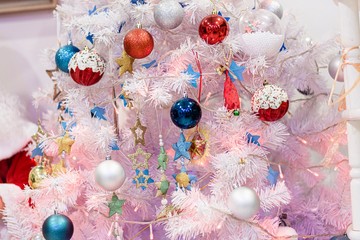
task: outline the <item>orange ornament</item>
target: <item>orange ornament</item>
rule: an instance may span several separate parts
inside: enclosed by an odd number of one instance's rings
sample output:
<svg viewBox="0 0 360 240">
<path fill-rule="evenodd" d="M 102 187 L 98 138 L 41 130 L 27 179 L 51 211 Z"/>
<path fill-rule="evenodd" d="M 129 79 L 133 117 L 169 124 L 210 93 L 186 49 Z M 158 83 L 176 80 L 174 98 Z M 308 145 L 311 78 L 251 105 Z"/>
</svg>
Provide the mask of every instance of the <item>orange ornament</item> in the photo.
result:
<svg viewBox="0 0 360 240">
<path fill-rule="evenodd" d="M 149 32 L 145 30 L 140 28 L 137 28 L 132 30 L 127 33 L 124 39 L 124 49 L 129 56 L 136 59 L 139 59 L 147 57 L 152 51 L 154 47 L 154 41 L 152 36 Z"/>
</svg>

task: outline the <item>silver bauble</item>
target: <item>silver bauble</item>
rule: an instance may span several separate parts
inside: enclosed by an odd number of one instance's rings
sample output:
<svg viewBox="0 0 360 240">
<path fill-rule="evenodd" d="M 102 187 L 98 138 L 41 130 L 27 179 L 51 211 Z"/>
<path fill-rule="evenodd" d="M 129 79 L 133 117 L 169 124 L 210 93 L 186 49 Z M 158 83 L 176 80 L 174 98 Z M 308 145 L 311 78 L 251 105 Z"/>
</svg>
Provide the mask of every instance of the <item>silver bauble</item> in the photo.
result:
<svg viewBox="0 0 360 240">
<path fill-rule="evenodd" d="M 281 19 L 283 15 L 283 10 L 282 6 L 278 1 L 272 0 L 265 0 L 260 3 L 259 8 L 267 10 L 273 13 L 278 16 L 279 19 Z"/>
<path fill-rule="evenodd" d="M 161 0 L 160 3 L 155 6 L 154 11 L 154 18 L 157 25 L 161 28 L 165 30 L 168 30 L 173 29 L 179 26 L 182 22 L 185 14 L 184 10 L 178 1 L 174 0 Z"/>
<path fill-rule="evenodd" d="M 337 72 L 339 67 L 342 63 L 342 60 L 340 55 L 335 57 L 330 61 L 330 62 L 328 66 L 328 71 L 330 75 L 334 80 Z M 342 82 L 344 81 L 344 73 L 342 69 L 339 72 L 338 76 L 337 81 Z"/>
<path fill-rule="evenodd" d="M 96 178 L 96 182 L 104 189 L 108 191 L 114 191 L 121 187 L 123 184 L 125 180 L 125 172 L 122 166 L 119 162 L 112 160 L 105 160 L 98 165 L 95 172 Z"/>
<path fill-rule="evenodd" d="M 246 187 L 240 187 L 235 189 L 231 192 L 231 193 L 228 200 L 228 206 L 233 216 L 237 217 L 236 218 L 245 220 L 250 218 L 252 217 L 259 211 L 260 207 L 260 200 L 257 194 L 253 189 Z"/>
</svg>

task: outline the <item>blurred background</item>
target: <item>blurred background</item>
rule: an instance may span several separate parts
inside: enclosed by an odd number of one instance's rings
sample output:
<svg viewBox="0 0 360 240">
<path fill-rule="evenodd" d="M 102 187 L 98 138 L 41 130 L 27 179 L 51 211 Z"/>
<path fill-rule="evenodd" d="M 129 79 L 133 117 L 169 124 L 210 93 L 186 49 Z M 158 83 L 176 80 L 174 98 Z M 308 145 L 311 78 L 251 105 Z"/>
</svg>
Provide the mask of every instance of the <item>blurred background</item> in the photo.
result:
<svg viewBox="0 0 360 240">
<path fill-rule="evenodd" d="M 52 10 L 43 10 L 41 11 L 33 11 L 18 13 L 0 14 L 0 89 L 20 95 L 21 100 L 26 109 L 25 117 L 34 122 L 37 121 L 39 114 L 32 105 L 32 92 L 39 88 L 47 87 L 51 87 L 52 83 L 45 71 L 45 67 L 43 63 L 42 52 L 47 48 L 52 48 L 57 49 L 56 25 L 56 20 L 53 16 Z M 339 30 L 339 24 L 337 8 L 333 0 L 304 0 L 300 1 L 288 0 L 278 0 L 282 4 L 286 14 L 293 14 L 304 27 L 314 42 L 324 41 L 335 36 Z M 329 83 L 332 78 L 329 77 Z"/>
</svg>

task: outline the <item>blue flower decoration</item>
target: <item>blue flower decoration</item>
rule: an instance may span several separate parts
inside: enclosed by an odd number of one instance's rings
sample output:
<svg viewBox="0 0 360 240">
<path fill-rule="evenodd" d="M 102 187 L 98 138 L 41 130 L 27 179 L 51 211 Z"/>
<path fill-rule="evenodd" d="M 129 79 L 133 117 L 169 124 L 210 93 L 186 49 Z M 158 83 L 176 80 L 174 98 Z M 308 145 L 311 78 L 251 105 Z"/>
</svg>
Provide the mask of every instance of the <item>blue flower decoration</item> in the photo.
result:
<svg viewBox="0 0 360 240">
<path fill-rule="evenodd" d="M 230 17 L 224 17 L 224 18 L 228 23 L 230 19 Z M 219 11 L 218 10 L 218 15 L 221 16 L 223 16 L 221 12 Z"/>
<path fill-rule="evenodd" d="M 32 150 L 31 158 L 33 158 L 37 156 L 42 156 L 44 155 L 43 151 L 40 147 L 40 146 L 41 142 L 40 144 L 36 146 L 37 147 Z"/>
<path fill-rule="evenodd" d="M 232 81 L 233 83 L 235 80 L 235 76 L 239 81 L 243 81 L 244 79 L 243 80 L 243 75 L 242 75 L 244 71 L 246 68 L 244 66 L 240 66 L 236 64 L 234 60 L 232 60 L 232 61 L 229 68 L 230 68 L 230 78 Z"/>
<path fill-rule="evenodd" d="M 193 77 L 191 80 L 191 85 L 196 88 L 197 86 L 197 80 L 200 76 L 200 73 L 199 72 L 195 72 L 193 69 L 192 65 L 190 64 L 189 63 L 187 70 L 183 72 Z"/>
<path fill-rule="evenodd" d="M 105 120 L 105 121 L 107 120 L 105 116 L 104 117 L 105 112 L 105 108 L 95 106 L 92 110 L 91 108 L 91 115 L 93 118 L 97 118 L 101 120 Z"/>
<path fill-rule="evenodd" d="M 87 36 L 86 37 L 87 40 L 92 44 L 94 44 L 94 34 L 93 34 L 89 32 Z"/>
<path fill-rule="evenodd" d="M 156 60 L 152 60 L 151 62 L 144 64 L 141 65 L 147 69 L 151 68 L 152 67 L 157 67 L 158 66 L 156 62 Z"/>
<path fill-rule="evenodd" d="M 246 133 L 247 143 L 252 143 L 257 145 L 260 146 L 260 143 L 258 141 L 260 138 L 261 137 L 257 135 L 253 135 L 250 133 Z"/>
</svg>

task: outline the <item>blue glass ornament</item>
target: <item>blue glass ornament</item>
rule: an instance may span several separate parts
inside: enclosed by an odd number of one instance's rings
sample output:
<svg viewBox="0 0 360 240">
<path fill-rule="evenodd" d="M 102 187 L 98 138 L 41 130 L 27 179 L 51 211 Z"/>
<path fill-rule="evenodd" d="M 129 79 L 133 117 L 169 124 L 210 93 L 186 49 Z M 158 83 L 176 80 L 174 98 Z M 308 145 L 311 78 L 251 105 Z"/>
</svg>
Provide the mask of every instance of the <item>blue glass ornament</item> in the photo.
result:
<svg viewBox="0 0 360 240">
<path fill-rule="evenodd" d="M 329 239 L 332 240 L 350 240 L 347 235 L 343 235 L 341 236 L 335 236 Z"/>
<path fill-rule="evenodd" d="M 74 227 L 72 222 L 71 219 L 64 215 L 60 214 L 56 214 L 49 216 L 44 222 L 42 227 L 42 231 L 43 235 L 46 240 L 70 240 L 72 236 L 74 231 Z"/>
<path fill-rule="evenodd" d="M 200 106 L 196 100 L 186 97 L 184 97 L 173 104 L 172 109 L 171 107 L 170 115 L 173 122 L 176 126 L 182 129 L 189 129 L 195 127 L 199 122 L 202 116 L 202 112 Z"/>
<path fill-rule="evenodd" d="M 55 61 L 57 66 L 60 70 L 64 72 L 69 73 L 68 65 L 70 60 L 73 56 L 76 53 L 80 51 L 79 49 L 71 44 L 70 44 L 68 45 L 67 45 L 60 47 L 56 53 L 55 57 Z"/>
</svg>

